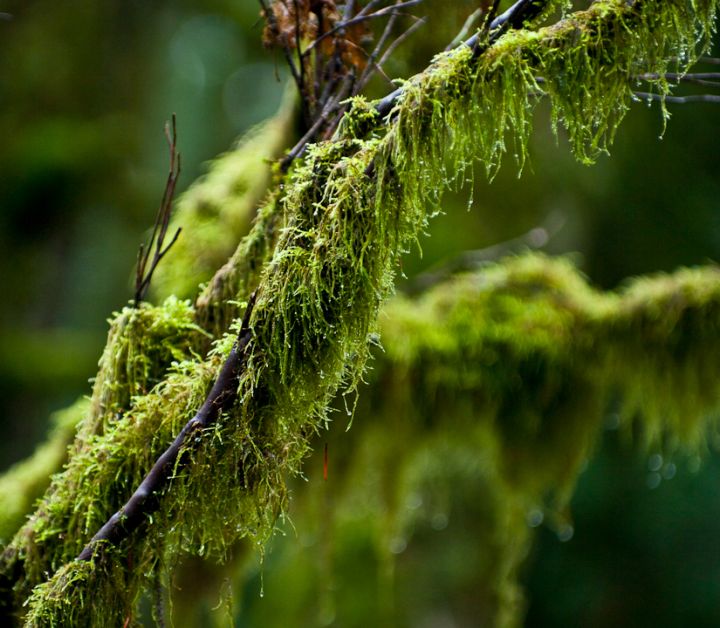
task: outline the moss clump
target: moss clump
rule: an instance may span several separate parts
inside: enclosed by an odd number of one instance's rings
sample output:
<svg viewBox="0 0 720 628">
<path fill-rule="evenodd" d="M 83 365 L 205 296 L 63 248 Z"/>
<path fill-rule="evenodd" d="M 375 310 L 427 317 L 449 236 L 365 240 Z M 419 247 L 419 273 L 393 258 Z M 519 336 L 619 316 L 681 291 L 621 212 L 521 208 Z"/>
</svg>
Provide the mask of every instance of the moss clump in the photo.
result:
<svg viewBox="0 0 720 628">
<path fill-rule="evenodd" d="M 107 343 L 99 364 L 100 369 L 94 383 L 90 407 L 80 428 L 74 450 L 78 451 L 85 447 L 88 439 L 93 435 L 102 434 L 108 424 L 116 420 L 130 407 L 132 397 L 145 394 L 163 379 L 170 364 L 184 360 L 190 355 L 201 350 L 206 341 L 206 333 L 193 322 L 193 312 L 188 303 L 170 297 L 162 307 L 143 306 L 139 308 L 126 308 L 112 320 Z"/>
<path fill-rule="evenodd" d="M 302 567 L 293 556 L 282 556 L 275 564 L 289 562 L 295 578 L 312 584 L 307 595 L 322 595 L 335 570 L 352 563 L 353 587 L 371 587 L 364 605 L 374 607 L 374 590 L 393 587 L 392 579 L 369 582 L 363 574 L 394 573 L 406 588 L 423 542 L 414 545 L 413 536 L 449 518 L 468 555 L 476 556 L 471 569 L 488 625 L 507 627 L 520 625 L 525 606 L 517 575 L 533 540 L 532 527 L 543 521 L 565 539 L 573 530 L 568 505 L 580 471 L 601 437 L 608 408 L 620 411 L 620 428 L 643 447 L 666 458 L 702 451 L 717 429 L 720 388 L 717 358 L 720 340 L 720 271 L 714 266 L 635 280 L 619 293 L 595 291 L 568 261 L 529 254 L 491 266 L 480 272 L 459 276 L 415 299 L 400 297 L 389 300 L 380 319 L 384 350 L 375 352 L 369 390 L 362 395 L 350 438 L 341 420 L 313 443 L 322 452 L 322 441 L 330 441 L 330 483 L 323 482 L 322 455 L 308 461 L 310 483 L 295 482 L 292 517 L 299 534 L 324 539 L 320 552 L 324 572 L 314 565 Z M 408 562 L 392 567 L 398 539 L 412 547 Z M 296 616 L 312 603 L 305 597 L 284 611 L 288 617 Z M 427 567 L 439 583 L 448 576 L 439 565 Z M 340 599 L 336 599 L 339 620 L 353 603 Z M 368 610 L 362 618 L 382 621 Z"/>
<path fill-rule="evenodd" d="M 195 317 L 198 324 L 218 338 L 228 331 L 233 321 L 242 315 L 240 305 L 258 285 L 265 267 L 271 258 L 284 223 L 283 198 L 282 189 L 270 195 L 266 202 L 260 209 L 250 232 L 242 241 L 232 257 L 215 275 L 212 280 L 197 298 L 195 304 Z"/>
<path fill-rule="evenodd" d="M 29 600 L 32 609 L 26 618 L 25 626 L 32 628 L 43 626 L 50 628 L 76 628 L 80 626 L 139 626 L 135 609 L 137 599 L 129 598 L 125 593 L 128 589 L 126 567 L 112 549 L 101 552 L 93 561 L 83 562 L 74 561 L 62 567 L 53 579 L 37 586 Z M 38 598 L 52 600 L 52 604 L 37 605 L 32 603 Z M 95 592 L 90 604 L 83 593 L 88 590 Z"/>
</svg>

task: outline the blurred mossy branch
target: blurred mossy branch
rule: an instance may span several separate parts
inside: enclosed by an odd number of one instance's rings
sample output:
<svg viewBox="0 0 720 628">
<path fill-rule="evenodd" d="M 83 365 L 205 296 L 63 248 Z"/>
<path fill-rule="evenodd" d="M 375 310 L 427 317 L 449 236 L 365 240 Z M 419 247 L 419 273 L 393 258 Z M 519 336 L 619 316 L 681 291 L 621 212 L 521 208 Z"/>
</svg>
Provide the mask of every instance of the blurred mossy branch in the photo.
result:
<svg viewBox="0 0 720 628">
<path fill-rule="evenodd" d="M 713 268 L 640 282 L 623 296 L 593 292 L 568 264 L 530 256 L 437 286 L 419 300 L 387 302 L 397 261 L 427 224 L 426 201 L 439 203 L 442 190 L 478 158 L 494 174 L 505 149 L 506 129 L 513 130 L 521 158 L 525 155 L 537 75 L 545 80 L 555 122 L 567 126 L 577 158 L 590 163 L 611 140 L 632 98 L 632 83 L 642 67 L 663 95 L 669 90 L 666 74 L 670 55 L 692 64 L 712 31 L 717 2 L 601 1 L 546 28 L 507 31 L 501 38 L 438 55 L 429 71 L 410 79 L 389 103 L 391 117 L 381 118 L 377 106 L 356 97 L 332 140 L 307 147 L 307 158 L 273 186 L 247 237 L 192 305 L 170 297 L 162 305 L 123 310 L 114 320 L 91 402 L 63 473 L 56 475 L 37 510 L 8 544 L 0 560 L 0 594 L 4 612 L 29 626 L 136 625 L 138 597 L 174 571 L 181 553 L 225 558 L 239 538 L 248 537 L 262 547 L 289 503 L 285 477 L 300 473 L 312 436 L 328 424 L 328 406 L 339 391 L 356 392 L 378 332 L 378 313 L 385 306 L 391 321 L 381 327 L 387 356 L 379 358 L 379 378 L 387 381 L 388 398 L 375 389 L 380 415 L 406 421 L 406 435 L 422 442 L 412 453 L 431 461 L 413 482 L 429 481 L 470 445 L 478 460 L 469 474 L 481 478 L 495 497 L 487 525 L 497 558 L 485 571 L 490 619 L 500 626 L 516 625 L 524 607 L 515 577 L 529 545 L 528 510 L 541 513 L 564 535 L 570 525 L 565 509 L 581 465 L 597 437 L 604 402 L 619 395 L 629 418 L 640 408 L 649 444 L 700 451 L 717 404 L 718 272 Z M 173 464 L 167 487 L 156 495 L 159 508 L 116 546 L 98 542 L 91 561 L 74 560 L 97 530 L 121 508 L 204 401 L 236 339 L 238 313 L 254 289 L 258 295 L 248 324 L 253 334 L 236 387 L 238 402 L 182 449 L 185 464 Z M 386 456 L 384 534 L 400 528 L 397 487 L 387 486 L 402 462 Z M 434 422 L 446 427 L 444 458 L 432 450 Z M 215 174 L 237 157 L 231 154 L 218 161 Z"/>
</svg>

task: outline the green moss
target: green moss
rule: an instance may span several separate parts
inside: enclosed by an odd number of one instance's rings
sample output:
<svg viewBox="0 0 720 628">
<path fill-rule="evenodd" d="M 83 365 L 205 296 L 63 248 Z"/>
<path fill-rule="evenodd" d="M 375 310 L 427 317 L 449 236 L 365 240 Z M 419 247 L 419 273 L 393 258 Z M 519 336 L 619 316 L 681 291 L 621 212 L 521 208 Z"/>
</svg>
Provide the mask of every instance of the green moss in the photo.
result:
<svg viewBox="0 0 720 628">
<path fill-rule="evenodd" d="M 126 567 L 113 550 L 108 550 L 94 560 L 86 562 L 72 562 L 61 568 L 53 579 L 37 586 L 29 600 L 32 610 L 27 616 L 25 626 L 32 628 L 43 626 L 50 628 L 76 628 L 80 626 L 126 626 L 135 628 L 140 625 L 137 621 L 136 600 L 124 594 L 127 589 L 127 577 Z M 33 604 L 38 599 L 49 600 L 50 604 Z M 92 601 L 87 599 L 87 591 L 93 591 Z"/>
<path fill-rule="evenodd" d="M 437 58 L 432 69 L 408 82 L 384 138 L 342 139 L 311 148 L 289 184 L 270 201 L 249 238 L 203 301 L 207 329 L 217 324 L 216 337 L 238 304 L 227 305 L 259 278 L 258 296 L 252 319 L 255 337 L 240 385 L 240 404 L 201 439 L 188 467 L 179 469 L 158 510 L 136 536 L 122 543 L 118 555 L 127 556 L 132 545 L 136 567 L 119 596 L 132 602 L 158 569 L 173 568 L 169 558 L 183 551 L 221 556 L 239 536 L 250 535 L 262 545 L 288 500 L 283 475 L 297 473 L 308 450 L 310 436 L 327 422 L 327 408 L 336 391 L 353 391 L 361 381 L 380 310 L 392 289 L 393 265 L 426 223 L 426 200 L 437 202 L 443 189 L 477 157 L 492 171 L 505 148 L 505 129 L 514 129 L 519 155 L 524 155 L 532 112 L 526 90 L 536 88 L 535 73 L 547 74 L 555 118 L 566 122 L 577 157 L 589 161 L 612 135 L 630 97 L 631 71 L 642 54 L 651 68 L 662 69 L 660 59 L 669 54 L 693 55 L 696 31 L 710 26 L 716 2 L 688 4 L 680 1 L 640 0 L 632 5 L 615 0 L 600 3 L 552 28 L 533 34 L 509 33 L 474 63 L 466 47 Z M 440 359 L 428 370 L 425 394 L 472 389 L 485 413 L 465 440 L 491 443 L 487 471 L 522 506 L 540 498 L 542 488 L 554 483 L 558 488 L 547 508 L 562 512 L 581 461 L 594 442 L 602 400 L 589 367 L 577 368 L 603 339 L 592 331 L 623 328 L 569 271 L 536 262 L 514 270 L 524 301 L 511 289 L 497 290 L 485 305 L 491 321 L 489 351 L 461 338 L 473 329 L 468 314 L 454 320 L 454 340 L 432 332 L 436 350 L 452 358 L 445 367 Z M 110 605 L 111 586 L 101 570 L 114 574 L 122 563 L 100 561 L 90 577 L 76 579 L 72 571 L 88 569 L 68 563 L 104 521 L 127 499 L 159 454 L 202 403 L 233 340 L 222 337 L 206 360 L 190 355 L 148 394 L 132 398 L 130 408 L 116 419 L 95 422 L 65 473 L 56 479 L 42 507 L 5 553 L 0 571 L 8 573 L 10 563 L 24 562 L 24 579 L 14 586 L 18 602 L 25 600 L 32 588 L 54 573 L 32 599 L 28 611 L 35 625 L 51 625 L 65 599 L 52 594 L 73 583 L 73 599 Z M 496 587 L 507 604 L 519 598 L 510 583 L 526 543 L 504 538 L 509 551 L 501 559 Z M 505 514 L 506 530 L 518 530 L 519 507 Z M 78 622 L 90 612 L 80 601 L 71 610 Z M 473 368 L 473 351 L 495 368 Z M 693 388 L 690 376 L 678 391 Z M 593 307 L 582 310 L 583 294 Z M 569 294 L 565 281 L 580 293 Z M 445 171 L 448 157 L 454 170 Z"/>
<path fill-rule="evenodd" d="M 325 534 L 333 556 L 324 560 L 343 566 L 359 541 L 357 526 L 381 563 L 394 561 L 390 549 L 395 539 L 405 539 L 412 547 L 414 531 L 430 527 L 437 516 L 453 519 L 472 511 L 473 541 L 466 540 L 468 554 L 475 548 L 482 558 L 473 564 L 473 583 L 483 597 L 488 625 L 519 626 L 525 606 L 517 575 L 534 538 L 528 522 L 541 518 L 564 538 L 573 522 L 568 507 L 579 473 L 601 437 L 607 412 L 621 410 L 621 428 L 640 448 L 662 453 L 664 458 L 703 451 L 705 439 L 716 434 L 720 388 L 717 360 L 720 329 L 720 271 L 714 266 L 635 280 L 619 293 L 594 291 L 568 261 L 529 255 L 506 260 L 476 273 L 459 276 L 415 299 L 397 296 L 388 302 L 380 319 L 384 350 L 375 352 L 369 390 L 363 393 L 351 435 L 344 435 L 342 422 L 313 443 L 322 451 L 322 441 L 330 440 L 330 483 L 323 483 L 322 457 L 309 460 L 310 483 L 295 483 L 292 517 L 299 534 Z M 310 569 L 295 576 L 313 580 L 316 594 L 324 585 Z M 366 556 L 351 571 L 361 574 L 370 559 Z M 414 548 L 408 561 L 416 560 L 420 548 Z"/>
<path fill-rule="evenodd" d="M 99 364 L 100 368 L 94 383 L 90 409 L 79 431 L 74 450 L 79 451 L 93 434 L 101 434 L 109 423 L 118 419 L 131 405 L 132 396 L 145 394 L 163 379 L 171 363 L 184 360 L 190 355 L 201 350 L 206 341 L 206 333 L 193 322 L 194 313 L 188 304 L 171 296 L 161 308 L 144 305 L 140 308 L 126 308 L 112 320 L 107 343 Z"/>
<path fill-rule="evenodd" d="M 197 298 L 195 304 L 195 317 L 198 324 L 218 338 L 226 333 L 233 321 L 243 314 L 240 305 L 257 286 L 266 265 L 272 257 L 284 220 L 281 184 L 280 189 L 270 195 L 266 202 L 259 210 L 249 234 L 243 239 L 231 259 L 217 271 L 212 280 Z"/>
<path fill-rule="evenodd" d="M 76 429 L 89 405 L 87 399 L 79 399 L 76 403 L 64 410 L 55 413 L 50 417 L 51 431 L 46 441 L 38 447 L 32 456 L 21 462 L 16 464 L 0 476 L 0 545 L 6 545 L 22 525 L 27 517 L 32 511 L 36 501 L 44 494 L 50 483 L 51 476 L 61 470 L 68 457 L 67 449 L 76 437 Z"/>
</svg>

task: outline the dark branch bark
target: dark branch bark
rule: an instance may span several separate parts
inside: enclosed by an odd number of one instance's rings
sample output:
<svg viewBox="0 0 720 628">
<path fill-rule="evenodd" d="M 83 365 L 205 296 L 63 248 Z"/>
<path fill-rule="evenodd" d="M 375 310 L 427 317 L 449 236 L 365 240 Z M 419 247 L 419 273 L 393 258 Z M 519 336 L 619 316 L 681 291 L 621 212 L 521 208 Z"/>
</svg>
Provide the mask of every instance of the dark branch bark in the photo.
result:
<svg viewBox="0 0 720 628">
<path fill-rule="evenodd" d="M 524 23 L 540 14 L 548 0 L 541 1 L 533 0 L 519 0 L 504 13 L 493 20 L 490 24 L 488 42 L 492 43 L 509 28 L 521 28 Z M 403 92 L 403 88 L 399 88 L 378 102 L 375 108 L 381 116 L 386 117 L 392 110 Z M 477 50 L 478 36 L 474 35 L 462 44 Z"/>
<path fill-rule="evenodd" d="M 172 120 L 172 138 L 167 124 L 165 128 L 165 133 L 168 141 L 170 154 L 170 168 L 163 197 L 159 208 L 150 242 L 143 257 L 143 244 L 140 245 L 137 264 L 134 300 L 135 307 L 139 306 L 140 302 L 144 300 L 155 270 L 162 259 L 175 242 L 179 236 L 182 228 L 178 229 L 169 244 L 163 248 L 164 241 L 169 223 L 171 211 L 177 180 L 181 171 L 181 156 L 177 149 L 176 117 L 173 113 Z M 148 272 L 146 272 L 150 254 L 154 243 L 156 244 L 155 253 Z"/>
<path fill-rule="evenodd" d="M 247 347 L 252 338 L 249 322 L 255 300 L 255 292 L 249 299 L 238 337 L 223 366 L 211 391 L 199 411 L 183 428 L 174 441 L 158 459 L 149 473 L 124 506 L 116 512 L 85 547 L 77 559 L 84 561 L 89 560 L 93 554 L 95 542 L 106 541 L 116 545 L 126 538 L 145 520 L 146 516 L 159 508 L 160 496 L 178 467 L 184 463 L 181 454 L 188 446 L 195 434 L 213 424 L 223 412 L 229 409 L 236 400 L 239 372 L 242 367 Z"/>
</svg>

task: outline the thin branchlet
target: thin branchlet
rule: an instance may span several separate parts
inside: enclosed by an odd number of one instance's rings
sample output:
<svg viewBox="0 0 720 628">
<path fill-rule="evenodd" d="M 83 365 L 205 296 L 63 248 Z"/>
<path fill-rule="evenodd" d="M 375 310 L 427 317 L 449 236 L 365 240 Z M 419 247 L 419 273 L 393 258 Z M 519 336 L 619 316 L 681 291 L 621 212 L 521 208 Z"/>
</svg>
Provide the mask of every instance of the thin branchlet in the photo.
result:
<svg viewBox="0 0 720 628">
<path fill-rule="evenodd" d="M 169 124 L 164 127 L 170 153 L 170 168 L 162 200 L 158 212 L 150 241 L 144 253 L 144 246 L 141 244 L 138 254 L 136 273 L 134 301 L 136 309 L 144 299 L 157 266 L 177 240 L 182 229 L 179 227 L 169 243 L 164 247 L 165 238 L 170 220 L 172 206 L 177 180 L 181 171 L 181 156 L 177 149 L 176 117 L 173 113 L 172 120 L 172 137 L 170 133 Z M 149 269 L 147 267 L 153 245 L 155 245 L 155 249 Z"/>
</svg>

